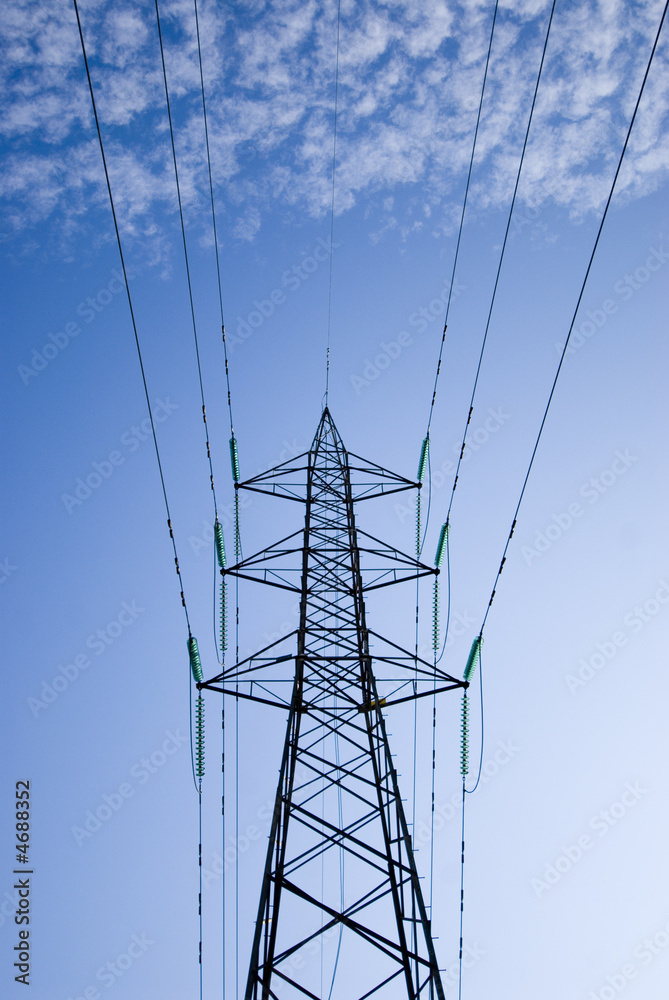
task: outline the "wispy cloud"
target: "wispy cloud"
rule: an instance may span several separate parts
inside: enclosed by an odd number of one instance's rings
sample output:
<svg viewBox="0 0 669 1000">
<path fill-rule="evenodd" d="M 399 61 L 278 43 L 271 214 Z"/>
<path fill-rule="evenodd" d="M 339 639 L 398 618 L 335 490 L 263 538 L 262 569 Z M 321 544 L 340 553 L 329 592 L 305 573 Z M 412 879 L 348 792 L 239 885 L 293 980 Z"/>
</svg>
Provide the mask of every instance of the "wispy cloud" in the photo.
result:
<svg viewBox="0 0 669 1000">
<path fill-rule="evenodd" d="M 451 190 L 460 182 L 468 160 L 492 12 L 491 2 L 342 0 L 337 185 L 337 210 L 344 213 L 362 198 L 407 189 L 419 196 L 421 214 L 435 231 L 452 226 Z M 240 7 L 200 0 L 199 7 L 215 184 L 233 236 L 252 240 L 271 204 L 318 217 L 329 209 L 337 6 L 301 0 L 255 0 Z M 20 232 L 49 219 L 73 232 L 86 223 L 86 211 L 104 201 L 104 189 L 73 9 L 59 0 L 12 0 L 0 9 L 0 34 L 5 55 L 0 72 L 5 99 L 0 117 L 3 164 L 0 194 L 5 232 Z M 536 205 L 549 201 L 579 215 L 602 206 L 662 9 L 661 0 L 588 0 L 577 5 L 557 5 L 521 192 Z M 138 237 L 158 228 L 157 215 L 176 208 L 153 6 L 103 0 L 82 0 L 81 12 L 119 212 L 126 234 Z M 506 205 L 514 178 L 548 15 L 548 0 L 527 0 L 500 6 L 472 189 L 473 208 Z M 164 0 L 161 9 L 183 192 L 191 224 L 206 207 L 207 181 L 192 0 Z M 665 181 L 669 164 L 669 82 L 667 46 L 660 46 L 618 191 L 629 198 L 643 196 Z M 403 231 L 416 220 L 401 218 L 395 205 L 392 222 Z M 379 215 L 379 231 L 389 224 Z"/>
</svg>

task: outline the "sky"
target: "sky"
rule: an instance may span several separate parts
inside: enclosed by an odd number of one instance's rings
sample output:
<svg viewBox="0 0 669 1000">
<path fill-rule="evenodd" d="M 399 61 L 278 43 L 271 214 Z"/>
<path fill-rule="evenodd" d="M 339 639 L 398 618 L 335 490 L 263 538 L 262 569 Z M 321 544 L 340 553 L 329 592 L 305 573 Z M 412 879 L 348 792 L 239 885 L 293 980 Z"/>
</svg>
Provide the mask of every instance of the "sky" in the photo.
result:
<svg viewBox="0 0 669 1000">
<path fill-rule="evenodd" d="M 23 996 L 17 973 L 15 784 L 27 780 L 30 792 L 30 983 L 38 1000 L 198 996 L 198 807 L 189 752 L 190 679 L 186 627 L 73 6 L 65 2 L 10 2 L 1 6 L 0 229 L 3 281 L 3 529 L 0 570 L 4 633 L 0 920 L 2 995 Z M 665 852 L 667 821 L 666 651 L 669 616 L 669 554 L 666 535 L 669 81 L 665 24 L 581 303 L 483 638 L 484 725 L 482 782 L 467 801 L 463 997 L 657 1000 L 669 976 L 669 917 Z M 493 3 L 341 1 L 334 220 L 331 215 L 337 4 L 251 1 L 243 4 L 198 3 L 235 435 L 244 479 L 308 449 L 321 415 L 330 326 L 329 407 L 347 449 L 405 476 L 414 477 L 428 418 L 493 13 Z M 482 621 L 662 12 L 662 2 L 557 1 L 451 515 L 451 620 L 442 667 L 459 677 Z M 81 0 L 80 11 L 192 630 L 199 640 L 205 676 L 217 673 L 213 620 L 213 506 L 154 5 Z M 430 563 L 446 515 L 550 12 L 550 3 L 499 4 L 431 430 L 431 502 L 423 556 Z M 203 785 L 204 997 L 226 996 L 243 995 L 285 720 L 270 708 L 226 705 L 226 828 L 221 823 L 221 699 L 207 692 L 207 767 Z M 179 0 L 159 4 L 219 516 L 233 551 L 229 424 L 193 3 Z M 447 995 L 457 995 L 460 853 L 459 696 L 444 694 L 438 707 L 432 921 Z M 244 656 L 295 627 L 295 604 L 250 585 L 240 587 L 240 652 Z M 254 552 L 301 526 L 292 506 L 248 495 L 240 511 L 244 552 Z M 363 504 L 359 526 L 404 551 L 413 550 L 415 518 L 411 497 Z M 405 645 L 413 640 L 414 593 L 409 585 L 367 602 L 372 627 Z M 429 753 L 420 739 L 415 830 L 419 870 L 428 876 Z M 413 716 L 388 710 L 389 737 L 410 796 Z M 421 644 L 431 641 L 431 590 L 421 588 Z M 470 756 L 477 762 L 482 728 L 474 710 Z M 339 977 L 332 998 L 355 996 L 355 985 Z"/>
</svg>

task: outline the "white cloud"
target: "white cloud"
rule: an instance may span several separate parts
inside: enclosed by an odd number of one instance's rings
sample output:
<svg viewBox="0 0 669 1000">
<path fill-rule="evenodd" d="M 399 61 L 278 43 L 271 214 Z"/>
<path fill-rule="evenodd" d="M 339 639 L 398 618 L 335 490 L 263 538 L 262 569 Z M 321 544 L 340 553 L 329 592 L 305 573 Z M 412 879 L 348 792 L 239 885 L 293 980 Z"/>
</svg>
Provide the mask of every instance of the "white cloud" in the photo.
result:
<svg viewBox="0 0 669 1000">
<path fill-rule="evenodd" d="M 244 217 L 238 218 L 232 231 L 234 236 L 239 239 L 246 241 L 252 241 L 260 227 L 260 212 L 255 208 L 250 208 Z"/>
<path fill-rule="evenodd" d="M 490 4 L 448 0 L 342 0 L 336 209 L 341 213 L 370 194 L 393 195 L 399 186 L 415 192 L 418 204 L 430 207 L 432 226 L 453 225 L 452 189 L 459 190 L 468 162 L 492 14 Z M 246 2 L 242 13 L 209 0 L 199 0 L 199 10 L 214 175 L 219 201 L 237 238 L 253 239 L 273 201 L 318 216 L 330 206 L 336 22 L 336 6 L 290 0 Z M 12 0 L 0 7 L 0 36 L 5 54 L 0 73 L 5 100 L 0 117 L 3 163 L 0 197 L 6 229 L 20 230 L 50 218 L 76 232 L 90 205 L 104 205 L 105 196 L 75 19 L 71 7 L 56 0 Z M 663 6 L 660 0 L 586 0 L 578 5 L 557 5 L 521 188 L 537 205 L 550 200 L 578 215 L 602 206 Z M 149 239 L 156 209 L 174 211 L 175 201 L 156 27 L 151 5 L 98 0 L 82 3 L 82 18 L 119 211 L 126 232 Z M 549 12 L 548 0 L 500 3 L 472 186 L 473 209 L 506 204 L 513 184 Z M 206 210 L 207 177 L 192 0 L 162 0 L 161 18 L 184 201 L 193 216 Z M 668 167 L 669 78 L 666 48 L 660 45 L 620 183 L 620 195 L 637 198 L 665 183 Z M 398 216 L 396 204 L 393 217 L 402 233 L 416 222 Z"/>
</svg>

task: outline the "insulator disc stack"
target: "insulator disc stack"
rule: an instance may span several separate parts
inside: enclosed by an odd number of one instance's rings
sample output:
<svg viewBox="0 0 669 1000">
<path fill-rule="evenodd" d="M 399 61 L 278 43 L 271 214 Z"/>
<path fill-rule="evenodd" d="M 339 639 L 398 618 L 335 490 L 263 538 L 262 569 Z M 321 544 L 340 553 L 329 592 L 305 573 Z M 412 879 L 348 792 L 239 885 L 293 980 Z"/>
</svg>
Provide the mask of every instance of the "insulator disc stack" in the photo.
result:
<svg viewBox="0 0 669 1000">
<path fill-rule="evenodd" d="M 450 529 L 448 521 L 442 525 L 438 542 L 434 563 L 436 568 L 441 569 L 444 559 L 446 553 L 449 534 Z"/>
<path fill-rule="evenodd" d="M 221 581 L 220 604 L 220 648 L 222 654 L 227 650 L 227 611 L 226 582 L 224 577 Z"/>
<path fill-rule="evenodd" d="M 435 652 L 438 650 L 439 644 L 439 579 L 435 575 L 434 584 L 434 595 L 433 599 L 434 603 L 433 612 L 433 638 L 432 647 Z"/>
<path fill-rule="evenodd" d="M 234 530 L 235 552 L 235 558 L 238 563 L 241 558 L 241 547 L 240 524 L 240 516 L 239 512 L 240 508 L 239 497 L 239 491 L 235 489 L 234 502 Z"/>
<path fill-rule="evenodd" d="M 240 472 L 238 450 L 236 438 L 233 436 L 230 440 L 230 450 L 231 462 L 233 478 L 235 483 L 239 482 Z"/>
<path fill-rule="evenodd" d="M 420 490 L 417 495 L 416 506 L 416 557 L 420 558 L 421 542 L 422 524 L 421 495 Z"/>
<path fill-rule="evenodd" d="M 473 641 L 465 669 L 464 674 L 464 680 L 469 683 L 479 661 L 481 652 L 482 636 L 478 635 Z"/>
<path fill-rule="evenodd" d="M 226 565 L 226 556 L 223 531 L 223 528 L 220 522 L 216 518 L 214 526 L 214 538 L 215 542 L 217 559 L 219 568 L 223 569 Z"/>
<path fill-rule="evenodd" d="M 417 474 L 417 482 L 422 483 L 424 478 L 428 462 L 429 448 L 429 438 L 427 435 L 422 442 Z M 421 512 L 421 492 L 419 491 L 417 496 L 416 513 L 416 549 L 417 557 L 420 556 L 421 546 L 422 521 Z"/>
<path fill-rule="evenodd" d="M 204 700 L 201 694 L 199 695 L 196 702 L 196 751 L 195 755 L 196 759 L 196 775 L 200 779 L 204 776 L 205 770 L 205 749 L 204 726 Z"/>
<path fill-rule="evenodd" d="M 190 664 L 194 679 L 196 683 L 201 683 L 203 679 L 202 669 L 197 641 L 194 636 L 190 636 L 187 642 L 187 646 L 190 660 Z"/>
<path fill-rule="evenodd" d="M 418 482 L 423 482 L 427 466 L 429 451 L 429 437 L 426 436 L 422 443 L 418 468 L 417 477 Z"/>
<path fill-rule="evenodd" d="M 463 777 L 467 775 L 469 771 L 469 718 L 468 697 L 466 691 L 463 695 L 461 715 L 462 728 L 461 743 L 461 773 Z"/>
</svg>

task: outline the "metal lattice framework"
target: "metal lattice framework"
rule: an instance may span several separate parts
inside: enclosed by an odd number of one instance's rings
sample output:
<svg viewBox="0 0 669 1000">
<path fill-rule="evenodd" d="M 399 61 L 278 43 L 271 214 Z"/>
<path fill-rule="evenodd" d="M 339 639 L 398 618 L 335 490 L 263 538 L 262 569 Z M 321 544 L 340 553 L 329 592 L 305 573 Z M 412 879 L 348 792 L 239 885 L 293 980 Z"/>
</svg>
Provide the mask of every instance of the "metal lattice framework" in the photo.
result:
<svg viewBox="0 0 669 1000">
<path fill-rule="evenodd" d="M 304 529 L 223 571 L 227 574 L 300 593 L 300 624 L 294 632 L 198 686 L 288 709 L 288 720 L 245 996 L 246 1000 L 280 998 L 444 998 L 428 918 L 382 712 L 390 705 L 466 685 L 366 627 L 364 592 L 438 572 L 356 528 L 354 503 L 419 485 L 346 452 L 330 414 L 325 408 L 309 452 L 238 485 L 305 505 Z M 294 660 L 294 675 L 286 678 L 286 662 Z M 283 652 L 288 641 L 294 652 Z"/>
</svg>

